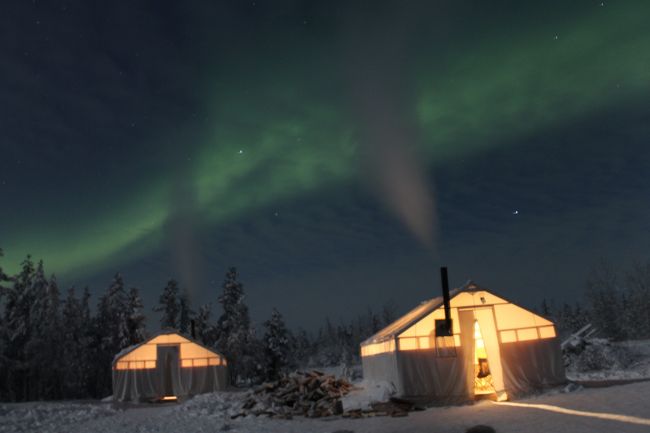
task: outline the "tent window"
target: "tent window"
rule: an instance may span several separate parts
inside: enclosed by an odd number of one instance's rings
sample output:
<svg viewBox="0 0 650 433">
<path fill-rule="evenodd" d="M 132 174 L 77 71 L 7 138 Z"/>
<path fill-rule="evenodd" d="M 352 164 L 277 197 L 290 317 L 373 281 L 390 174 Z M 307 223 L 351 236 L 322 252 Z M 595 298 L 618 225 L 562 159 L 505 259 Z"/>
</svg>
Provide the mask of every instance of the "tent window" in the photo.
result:
<svg viewBox="0 0 650 433">
<path fill-rule="evenodd" d="M 554 327 L 552 326 L 549 326 L 545 327 L 540 327 L 539 330 L 540 338 L 552 338 L 556 336 Z"/>
<path fill-rule="evenodd" d="M 457 356 L 455 344 L 455 340 L 453 334 L 449 335 L 450 333 L 446 325 L 446 321 L 444 319 L 440 320 L 435 320 L 435 344 L 437 356 L 442 357 L 455 357 Z M 452 325 L 449 329 L 453 329 Z"/>
</svg>

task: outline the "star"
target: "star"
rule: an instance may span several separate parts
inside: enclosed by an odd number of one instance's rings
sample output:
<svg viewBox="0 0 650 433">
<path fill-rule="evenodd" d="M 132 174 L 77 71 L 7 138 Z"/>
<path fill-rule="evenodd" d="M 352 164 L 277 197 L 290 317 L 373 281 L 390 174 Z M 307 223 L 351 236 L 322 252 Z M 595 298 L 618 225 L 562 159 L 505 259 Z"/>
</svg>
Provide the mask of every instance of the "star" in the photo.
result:
<svg viewBox="0 0 650 433">
<path fill-rule="evenodd" d="M 238 153 L 241 154 L 245 153 L 244 152 L 243 149 L 240 149 Z"/>
<path fill-rule="evenodd" d="M 559 38 L 558 34 L 557 36 L 556 34 L 554 37 L 555 40 L 558 40 Z"/>
<path fill-rule="evenodd" d="M 518 215 L 519 213 L 519 211 L 517 210 L 515 210 L 511 213 L 514 215 Z"/>
<path fill-rule="evenodd" d="M 280 216 L 279 215 L 279 212 L 275 212 L 274 215 L 276 217 Z"/>
</svg>

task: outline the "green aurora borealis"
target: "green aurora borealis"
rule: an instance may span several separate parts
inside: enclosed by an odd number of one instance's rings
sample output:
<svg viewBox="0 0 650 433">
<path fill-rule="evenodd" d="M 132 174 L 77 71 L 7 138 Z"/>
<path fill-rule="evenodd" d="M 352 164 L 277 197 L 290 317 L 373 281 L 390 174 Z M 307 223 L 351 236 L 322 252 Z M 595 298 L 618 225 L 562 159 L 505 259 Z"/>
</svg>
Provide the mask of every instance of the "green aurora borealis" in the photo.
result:
<svg viewBox="0 0 650 433">
<path fill-rule="evenodd" d="M 164 247 L 167 223 L 178 211 L 192 214 L 196 231 L 217 227 L 263 208 L 273 214 L 275 204 L 318 193 L 323 189 L 358 181 L 360 175 L 358 129 L 347 103 L 344 56 L 335 57 L 345 44 L 320 32 L 306 41 L 292 43 L 291 31 L 280 39 L 286 44 L 282 57 L 267 56 L 263 44 L 248 56 L 258 59 L 245 68 L 236 66 L 236 55 L 214 61 L 210 71 L 202 71 L 195 90 L 202 96 L 202 121 L 189 121 L 161 130 L 147 131 L 143 140 L 150 149 L 146 172 L 131 182 L 117 181 L 118 190 L 101 199 L 101 208 L 94 208 L 90 202 L 71 211 L 48 213 L 26 212 L 19 221 L 2 222 L 0 245 L 5 251 L 3 266 L 13 273 L 26 253 L 44 260 L 49 270 L 65 275 L 84 275 L 132 261 Z M 449 160 L 480 153 L 496 146 L 518 146 L 518 142 L 542 129 L 558 127 L 607 109 L 644 103 L 650 95 L 650 28 L 647 23 L 650 6 L 647 2 L 580 2 L 564 12 L 559 5 L 553 13 L 538 6 L 523 16 L 521 6 L 509 14 L 482 22 L 480 18 L 486 8 L 457 7 L 447 14 L 473 14 L 466 19 L 477 27 L 470 35 L 463 26 L 449 26 L 448 37 L 438 41 L 436 31 L 421 30 L 412 50 L 416 57 L 408 67 L 403 91 L 409 94 L 405 110 L 416 114 L 414 121 L 420 137 L 416 147 L 432 172 Z M 60 208 L 73 209 L 78 191 L 61 191 L 56 199 Z M 305 55 L 304 47 L 311 42 L 315 47 Z M 169 147 L 176 149 L 172 157 L 164 153 Z M 84 194 L 94 195 L 92 183 Z M 436 26 L 436 17 L 431 17 L 431 28 Z"/>
</svg>

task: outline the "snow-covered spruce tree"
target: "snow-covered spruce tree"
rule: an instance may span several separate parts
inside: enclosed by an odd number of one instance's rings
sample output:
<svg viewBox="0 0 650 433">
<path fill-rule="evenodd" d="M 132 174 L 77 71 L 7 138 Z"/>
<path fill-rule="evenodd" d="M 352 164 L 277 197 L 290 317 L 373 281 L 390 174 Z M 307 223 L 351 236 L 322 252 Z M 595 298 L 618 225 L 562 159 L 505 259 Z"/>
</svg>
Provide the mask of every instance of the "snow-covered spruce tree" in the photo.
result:
<svg viewBox="0 0 650 433">
<path fill-rule="evenodd" d="M 181 293 L 179 300 L 179 313 L 178 328 L 181 333 L 188 334 L 191 332 L 191 318 L 193 313 L 191 307 L 189 293 L 184 289 Z"/>
<path fill-rule="evenodd" d="M 95 392 L 98 396 L 107 395 L 111 389 L 111 365 L 113 357 L 122 349 L 129 345 L 129 338 L 127 326 L 127 318 L 128 314 L 127 297 L 122 276 L 118 272 L 103 296 L 99 300 L 95 322 L 96 354 L 95 365 L 96 387 Z"/>
<path fill-rule="evenodd" d="M 650 338 L 650 314 L 647 312 L 650 308 L 650 260 L 644 264 L 640 263 L 636 263 L 626 277 L 627 293 L 627 304 L 625 322 L 626 328 L 631 338 L 640 339 L 646 339 Z"/>
<path fill-rule="evenodd" d="M 278 310 L 274 308 L 272 311 L 271 318 L 264 323 L 265 332 L 262 340 L 266 357 L 266 366 L 265 370 L 267 379 L 273 380 L 277 379 L 280 373 L 289 366 L 291 361 L 290 356 L 292 350 L 291 343 L 292 339 L 289 330 L 287 329 L 282 316 Z"/>
<path fill-rule="evenodd" d="M 47 288 L 47 327 L 44 331 L 47 339 L 45 346 L 45 353 L 43 367 L 47 372 L 45 375 L 44 390 L 45 398 L 52 399 L 58 399 L 62 398 L 62 374 L 65 366 L 62 362 L 62 344 L 61 321 L 61 307 L 60 292 L 56 277 L 53 273 L 49 280 Z"/>
<path fill-rule="evenodd" d="M 593 324 L 600 332 L 600 334 L 605 336 L 614 340 L 621 340 L 626 337 L 624 329 L 621 322 L 622 312 L 622 301 L 621 292 L 618 287 L 618 275 L 611 265 L 601 259 L 599 264 L 592 269 L 588 278 L 586 291 L 590 304 L 590 317 L 592 318 Z"/>
<path fill-rule="evenodd" d="M 75 295 L 75 289 L 71 286 L 63 303 L 61 318 L 62 340 L 62 361 L 65 368 L 63 371 L 63 398 L 78 398 L 85 397 L 86 390 L 83 375 L 84 369 L 87 367 L 83 364 L 88 361 L 86 353 L 88 348 L 83 345 L 86 332 L 86 326 L 89 324 L 84 323 L 82 312 L 81 302 Z"/>
<path fill-rule="evenodd" d="M 225 355 L 229 363 L 229 369 L 232 383 L 237 383 L 241 381 L 252 380 L 252 376 L 259 375 L 262 366 L 258 364 L 259 352 L 256 353 L 255 348 L 258 344 L 255 340 L 254 333 L 251 327 L 248 309 L 244 302 L 243 284 L 237 280 L 238 276 L 236 268 L 230 267 L 222 287 L 223 291 L 217 301 L 223 306 L 223 313 L 218 320 L 216 327 L 216 348 Z"/>
<path fill-rule="evenodd" d="M 29 310 L 27 328 L 27 332 L 29 336 L 24 348 L 26 363 L 28 385 L 27 390 L 26 400 L 32 400 L 42 398 L 44 378 L 42 377 L 45 372 L 43 368 L 48 356 L 46 352 L 48 319 L 47 314 L 48 282 L 45 276 L 44 268 L 42 260 L 37 264 L 36 269 L 29 288 L 29 296 L 32 301 Z"/>
<path fill-rule="evenodd" d="M 34 300 L 30 314 L 31 337 L 26 349 L 28 354 L 30 369 L 31 392 L 30 399 L 58 399 L 62 397 L 61 390 L 61 375 L 64 367 L 61 360 L 62 350 L 62 341 L 60 317 L 60 294 L 56 278 L 53 274 L 48 282 L 43 275 L 43 265 L 41 260 L 38 266 L 32 285 Z"/>
<path fill-rule="evenodd" d="M 11 281 L 10 277 L 4 272 L 1 265 L 0 266 L 0 301 L 4 295 L 5 291 L 8 290 L 8 287 L 5 285 Z M 4 256 L 4 252 L 2 248 L 0 248 L 0 258 L 1 260 Z"/>
<path fill-rule="evenodd" d="M 397 311 L 397 306 L 394 301 L 390 300 L 383 304 L 381 315 L 382 321 L 382 325 L 380 329 L 394 322 L 398 318 Z M 371 334 L 364 337 L 364 339 L 369 337 L 376 332 L 376 331 Z"/>
<path fill-rule="evenodd" d="M 306 368 L 311 367 L 314 363 L 314 344 L 307 331 L 301 328 L 295 334 L 293 346 L 294 345 L 292 365 L 293 363 L 299 368 Z"/>
<path fill-rule="evenodd" d="M 152 309 L 156 312 L 162 312 L 160 320 L 161 326 L 163 328 L 171 328 L 178 329 L 179 325 L 180 313 L 179 288 L 176 280 L 170 278 L 159 299 L 159 306 Z"/>
<path fill-rule="evenodd" d="M 195 326 L 196 339 L 200 342 L 208 346 L 213 346 L 215 342 L 214 330 L 211 324 L 210 325 L 211 308 L 210 304 L 203 304 L 199 309 L 198 313 L 194 316 Z"/>
<path fill-rule="evenodd" d="M 2 380 L 6 385 L 6 399 L 14 401 L 21 401 L 27 399 L 29 386 L 28 379 L 28 366 L 25 349 L 30 337 L 30 312 L 33 301 L 31 287 L 35 271 L 34 264 L 29 254 L 21 264 L 21 270 L 13 279 L 13 285 L 5 289 L 5 310 L 4 315 L 5 337 L 3 358 L 7 368 L 0 372 L 3 376 Z"/>
<path fill-rule="evenodd" d="M 92 315 L 90 309 L 90 305 L 91 295 L 88 287 L 85 287 L 80 300 L 80 309 L 82 329 L 79 335 L 79 346 L 81 354 L 78 364 L 80 365 L 81 379 L 82 386 L 84 391 L 83 395 L 87 396 L 100 395 L 92 392 L 95 386 L 95 374 L 96 370 L 93 365 L 96 337 L 97 332 L 95 328 L 96 320 Z"/>
<path fill-rule="evenodd" d="M 127 315 L 126 322 L 127 320 L 128 346 L 140 343 L 146 339 L 146 326 L 145 322 L 146 318 L 143 312 L 144 307 L 137 288 L 133 287 L 129 290 L 127 301 Z"/>
</svg>

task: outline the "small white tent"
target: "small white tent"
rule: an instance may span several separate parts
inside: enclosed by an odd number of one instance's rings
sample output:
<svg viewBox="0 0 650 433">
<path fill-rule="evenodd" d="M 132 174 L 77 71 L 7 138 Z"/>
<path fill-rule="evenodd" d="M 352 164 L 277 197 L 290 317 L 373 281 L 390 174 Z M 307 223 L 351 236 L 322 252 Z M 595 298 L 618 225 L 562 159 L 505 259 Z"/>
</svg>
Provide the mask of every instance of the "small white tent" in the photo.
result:
<svg viewBox="0 0 650 433">
<path fill-rule="evenodd" d="M 142 343 L 128 348 L 116 355 L 113 362 L 113 392 L 114 400 L 123 401 L 170 400 L 192 395 L 226 389 L 228 382 L 227 361 L 221 354 L 174 330 L 163 330 Z"/>
<path fill-rule="evenodd" d="M 364 378 L 392 382 L 401 396 L 445 403 L 465 401 L 481 394 L 496 394 L 499 399 L 566 382 L 563 361 L 554 323 L 469 282 L 466 286 L 451 291 L 450 308 L 453 335 L 436 335 L 436 327 L 445 320 L 443 297 L 438 297 L 422 303 L 417 307 L 362 343 L 361 350 Z"/>
</svg>

